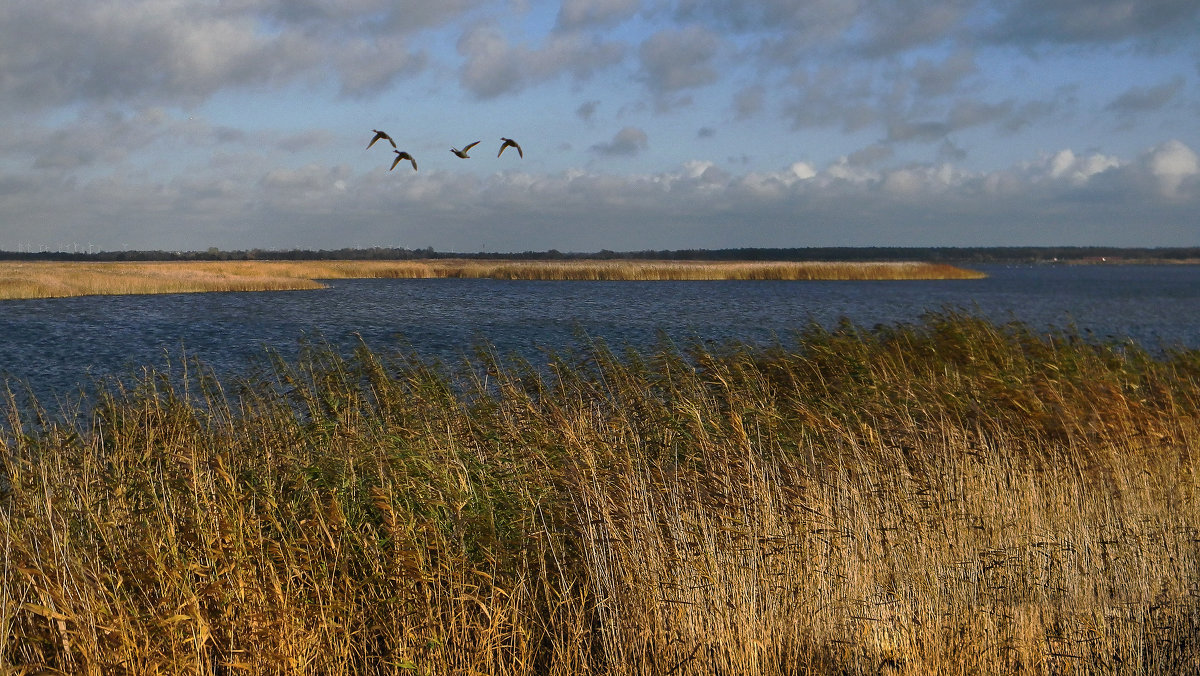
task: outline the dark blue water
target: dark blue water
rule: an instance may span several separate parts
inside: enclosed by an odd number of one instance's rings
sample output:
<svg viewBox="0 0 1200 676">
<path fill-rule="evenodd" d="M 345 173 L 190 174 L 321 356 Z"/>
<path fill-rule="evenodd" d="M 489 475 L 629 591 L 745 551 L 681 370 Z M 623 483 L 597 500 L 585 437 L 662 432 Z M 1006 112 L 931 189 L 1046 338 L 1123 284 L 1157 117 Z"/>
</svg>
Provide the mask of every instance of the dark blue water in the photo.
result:
<svg viewBox="0 0 1200 676">
<path fill-rule="evenodd" d="M 0 302 L 0 377 L 30 385 L 41 400 L 70 394 L 100 378 L 136 374 L 143 365 L 162 369 L 186 352 L 224 374 L 235 375 L 263 356 L 268 347 L 291 355 L 304 335 L 349 345 L 360 337 L 371 347 L 386 351 L 398 347 L 454 363 L 480 343 L 486 340 L 503 355 L 516 354 L 537 362 L 543 350 L 571 347 L 578 328 L 615 346 L 648 347 L 657 341 L 660 330 L 675 339 L 769 341 L 815 321 L 829 326 L 844 317 L 864 326 L 918 321 L 923 312 L 958 307 L 1002 322 L 1017 319 L 1039 328 L 1075 326 L 1099 339 L 1130 338 L 1152 349 L 1179 346 L 1200 348 L 1200 266 L 986 266 L 989 279 L 957 281 L 818 282 L 555 282 L 468 280 L 336 280 L 329 289 L 312 291 L 121 296 Z"/>
</svg>

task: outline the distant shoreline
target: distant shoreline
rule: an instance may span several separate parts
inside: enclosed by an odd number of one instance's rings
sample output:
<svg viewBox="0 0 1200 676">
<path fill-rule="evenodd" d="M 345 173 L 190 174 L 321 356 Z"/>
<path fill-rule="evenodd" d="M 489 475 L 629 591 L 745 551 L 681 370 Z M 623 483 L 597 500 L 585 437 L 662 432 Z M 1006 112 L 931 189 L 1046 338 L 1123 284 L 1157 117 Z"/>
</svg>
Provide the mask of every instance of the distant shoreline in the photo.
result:
<svg viewBox="0 0 1200 676">
<path fill-rule="evenodd" d="M 1048 264 L 1076 265 L 1200 265 L 1200 258 L 1182 259 L 1135 258 L 1103 257 L 1098 259 L 1073 259 L 1058 261 L 1044 261 Z"/>
<path fill-rule="evenodd" d="M 749 280 L 868 280 L 977 279 L 985 277 L 984 273 L 943 263 L 903 261 L 863 262 L 807 261 L 550 260 L 418 259 L 414 260 L 206 261 L 92 262 L 80 261 L 0 261 L 0 300 L 89 296 L 236 291 L 271 291 L 317 289 L 325 287 L 319 280 L 361 278 L 462 278 L 519 280 L 676 281 Z"/>
<path fill-rule="evenodd" d="M 397 247 L 344 248 L 332 250 L 293 249 L 287 250 L 248 249 L 238 250 L 169 251 L 165 250 L 0 252 L 0 261 L 140 262 L 159 261 L 325 261 L 341 260 L 370 261 L 459 260 L 627 261 L 646 260 L 693 261 L 820 262 L 824 261 L 867 262 L 921 261 L 956 265 L 989 264 L 1087 263 L 1152 264 L 1167 263 L 1200 264 L 1200 247 L 1019 246 L 999 247 L 864 247 L 816 247 L 699 249 L 569 252 L 555 250 L 512 252 L 441 252 L 431 248 L 413 249 Z"/>
</svg>

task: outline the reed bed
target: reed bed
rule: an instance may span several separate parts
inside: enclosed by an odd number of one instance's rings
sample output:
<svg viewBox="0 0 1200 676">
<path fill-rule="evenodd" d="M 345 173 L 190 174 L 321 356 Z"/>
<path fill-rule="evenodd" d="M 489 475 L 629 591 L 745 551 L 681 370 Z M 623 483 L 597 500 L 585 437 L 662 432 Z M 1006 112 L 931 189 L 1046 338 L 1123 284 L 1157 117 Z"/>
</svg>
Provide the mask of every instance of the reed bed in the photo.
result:
<svg viewBox="0 0 1200 676">
<path fill-rule="evenodd" d="M 523 280 L 852 280 L 875 279 L 978 279 L 982 274 L 945 264 L 910 262 L 851 263 L 825 262 L 600 261 L 485 261 L 454 259 L 431 259 L 407 261 L 304 261 L 67 262 L 0 262 L 0 299 L 37 298 L 74 296 L 229 291 L 257 291 L 323 288 L 319 280 L 354 278 L 482 278 Z"/>
<path fill-rule="evenodd" d="M 1199 352 L 1151 354 L 1133 344 L 1091 344 L 1070 331 L 1047 334 L 946 311 L 900 327 L 808 327 L 773 346 L 685 344 L 619 352 L 589 340 L 536 366 L 496 355 L 486 347 L 456 367 L 361 348 L 350 353 L 312 342 L 293 361 L 273 356 L 247 381 L 228 387 L 191 360 L 102 391 L 87 414 L 50 416 L 12 396 L 2 451 L 0 667 L 15 673 L 508 674 L 1151 674 L 1200 672 Z"/>
<path fill-rule="evenodd" d="M 769 262 L 735 261 L 576 260 L 572 261 L 470 261 L 430 262 L 430 276 L 527 280 L 703 281 L 708 280 L 863 280 L 974 279 L 984 277 L 981 273 L 949 265 L 919 262 Z"/>
</svg>

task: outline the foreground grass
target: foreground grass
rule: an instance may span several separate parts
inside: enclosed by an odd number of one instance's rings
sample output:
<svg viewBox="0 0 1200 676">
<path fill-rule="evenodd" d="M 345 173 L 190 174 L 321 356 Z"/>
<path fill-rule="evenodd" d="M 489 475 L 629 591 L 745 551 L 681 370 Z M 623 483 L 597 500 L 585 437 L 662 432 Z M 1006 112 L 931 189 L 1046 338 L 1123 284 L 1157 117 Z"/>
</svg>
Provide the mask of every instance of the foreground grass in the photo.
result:
<svg viewBox="0 0 1200 676">
<path fill-rule="evenodd" d="M 0 669 L 75 673 L 466 674 L 921 674 L 1194 673 L 1200 669 L 1200 476 L 1200 354 L 1188 351 L 1158 358 L 1130 345 L 1090 345 L 1071 334 L 1042 335 L 947 312 L 903 327 L 808 329 L 783 346 L 688 347 L 616 354 L 597 344 L 554 358 L 545 370 L 504 362 L 482 349 L 470 367 L 455 371 L 406 357 L 308 346 L 296 361 L 275 360 L 247 385 L 227 392 L 200 367 L 148 375 L 135 388 L 110 387 L 87 420 L 55 424 L 13 402 L 3 449 L 3 594 L 0 598 Z"/>
<path fill-rule="evenodd" d="M 983 277 L 979 273 L 944 264 L 905 262 L 855 263 L 821 262 L 602 261 L 487 261 L 444 259 L 404 261 L 238 261 L 218 262 L 198 261 L 176 262 L 0 262 L 0 299 L 219 291 L 260 291 L 322 288 L 321 279 L 362 278 L 477 278 L 549 280 L 795 280 L 930 279 L 967 279 Z"/>
</svg>

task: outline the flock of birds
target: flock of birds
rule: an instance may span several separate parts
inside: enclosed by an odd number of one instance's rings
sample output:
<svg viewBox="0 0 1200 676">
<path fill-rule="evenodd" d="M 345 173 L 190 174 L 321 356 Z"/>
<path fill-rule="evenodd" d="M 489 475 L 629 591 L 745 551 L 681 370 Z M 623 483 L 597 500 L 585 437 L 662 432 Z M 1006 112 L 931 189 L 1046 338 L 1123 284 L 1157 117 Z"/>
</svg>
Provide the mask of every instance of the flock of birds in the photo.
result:
<svg viewBox="0 0 1200 676">
<path fill-rule="evenodd" d="M 407 160 L 412 164 L 413 171 L 417 171 L 417 163 L 410 153 L 397 149 L 397 145 L 390 135 L 383 131 L 372 129 L 376 133 L 367 146 L 368 150 L 378 141 L 382 139 L 388 141 L 394 149 L 396 156 L 389 170 L 393 170 L 400 161 Z M 511 147 L 516 149 L 519 155 L 523 159 L 523 152 L 519 144 L 513 139 L 502 137 L 502 144 L 496 157 L 500 157 L 507 148 Z M 460 158 L 469 159 L 468 152 L 480 142 L 475 141 L 460 149 L 451 147 L 450 152 Z"/>
</svg>

